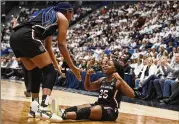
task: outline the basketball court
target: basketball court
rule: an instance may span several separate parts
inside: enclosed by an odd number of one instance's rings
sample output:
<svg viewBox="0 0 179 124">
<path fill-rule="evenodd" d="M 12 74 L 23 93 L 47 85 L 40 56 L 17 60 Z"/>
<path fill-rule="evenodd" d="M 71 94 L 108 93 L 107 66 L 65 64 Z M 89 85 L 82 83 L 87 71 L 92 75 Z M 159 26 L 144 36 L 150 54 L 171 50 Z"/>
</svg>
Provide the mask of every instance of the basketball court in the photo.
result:
<svg viewBox="0 0 179 124">
<path fill-rule="evenodd" d="M 122 102 L 121 105 L 119 112 L 119 116 L 117 120 L 114 122 L 108 122 L 90 121 L 86 120 L 82 121 L 76 121 L 66 120 L 60 123 L 65 124 L 179 124 L 179 112 L 170 110 L 151 107 L 135 104 L 124 102 Z M 31 98 L 26 98 L 24 94 L 25 88 L 24 84 L 22 83 L 11 82 L 6 80 L 1 80 L 1 114 L 2 124 L 28 124 L 26 123 L 33 124 L 47 124 L 51 122 L 41 120 L 39 119 L 29 119 L 27 116 L 29 109 Z M 75 93 L 65 92 L 66 91 L 53 90 L 52 94 L 53 95 L 51 96 L 56 98 L 61 108 L 64 108 L 76 105 L 79 105 L 89 103 L 94 103 L 97 99 L 97 97 L 88 96 Z"/>
</svg>

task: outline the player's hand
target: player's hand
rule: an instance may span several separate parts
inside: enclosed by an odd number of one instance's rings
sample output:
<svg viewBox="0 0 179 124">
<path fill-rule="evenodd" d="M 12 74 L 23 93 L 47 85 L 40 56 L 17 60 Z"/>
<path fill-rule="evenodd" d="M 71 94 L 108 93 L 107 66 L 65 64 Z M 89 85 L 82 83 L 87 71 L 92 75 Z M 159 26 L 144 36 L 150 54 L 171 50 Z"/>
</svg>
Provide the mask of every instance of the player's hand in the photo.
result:
<svg viewBox="0 0 179 124">
<path fill-rule="evenodd" d="M 87 72 L 88 75 L 92 75 L 90 74 L 95 73 L 94 69 L 90 68 Z"/>
<path fill-rule="evenodd" d="M 61 72 L 60 74 L 62 78 L 66 78 L 66 77 L 65 73 L 63 73 Z"/>
<path fill-rule="evenodd" d="M 60 75 L 64 78 L 66 77 L 64 72 L 63 74 L 61 71 L 62 70 L 61 65 L 60 67 L 58 64 L 57 69 Z"/>
<path fill-rule="evenodd" d="M 79 68 L 75 67 L 72 69 L 72 71 L 78 80 L 81 81 L 82 80 L 81 77 L 80 72 L 81 70 Z"/>
<path fill-rule="evenodd" d="M 112 76 L 117 79 L 122 79 L 118 73 L 116 72 L 115 74 L 114 72 Z"/>
</svg>

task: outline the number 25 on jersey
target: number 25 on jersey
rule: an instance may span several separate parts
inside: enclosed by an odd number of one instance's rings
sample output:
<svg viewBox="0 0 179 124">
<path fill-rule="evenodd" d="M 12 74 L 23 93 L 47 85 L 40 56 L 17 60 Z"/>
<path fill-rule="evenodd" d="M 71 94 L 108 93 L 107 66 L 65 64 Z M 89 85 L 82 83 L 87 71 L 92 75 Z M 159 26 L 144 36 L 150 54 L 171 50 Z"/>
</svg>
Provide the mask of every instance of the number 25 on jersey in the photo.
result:
<svg viewBox="0 0 179 124">
<path fill-rule="evenodd" d="M 99 98 L 102 98 L 107 99 L 108 95 L 108 90 L 104 90 L 102 89 L 101 88 Z"/>
</svg>

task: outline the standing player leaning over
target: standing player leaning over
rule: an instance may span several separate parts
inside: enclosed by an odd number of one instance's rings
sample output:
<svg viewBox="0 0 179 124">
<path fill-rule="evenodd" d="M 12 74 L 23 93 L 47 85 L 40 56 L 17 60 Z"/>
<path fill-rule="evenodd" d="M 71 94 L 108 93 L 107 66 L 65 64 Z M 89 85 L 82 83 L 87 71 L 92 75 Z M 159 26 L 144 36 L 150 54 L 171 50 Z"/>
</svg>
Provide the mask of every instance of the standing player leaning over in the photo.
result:
<svg viewBox="0 0 179 124">
<path fill-rule="evenodd" d="M 103 71 L 106 76 L 99 79 L 98 80 L 91 83 L 90 80 L 90 75 L 92 71 L 91 69 L 87 71 L 85 82 L 85 89 L 88 90 L 93 91 L 100 90 L 97 102 L 93 104 L 87 104 L 79 106 L 74 106 L 66 109 L 62 112 L 61 116 L 64 120 L 67 119 L 77 120 L 86 119 L 94 120 L 99 121 L 115 121 L 118 117 L 118 108 L 120 107 L 120 103 L 122 95 L 125 95 L 131 98 L 137 97 L 138 96 L 137 92 L 134 92 L 132 88 L 122 79 L 124 75 L 124 71 L 122 66 L 116 61 L 115 60 L 107 61 L 107 63 L 103 63 L 103 68 L 102 66 Z"/>
<path fill-rule="evenodd" d="M 58 29 L 57 42 L 58 46 L 61 53 L 74 74 L 78 80 L 81 80 L 80 71 L 73 63 L 68 52 L 67 47 L 66 37 L 69 24 L 69 22 L 72 18 L 73 14 L 73 10 L 72 6 L 68 3 L 59 3 L 59 4 L 40 10 L 31 15 L 29 20 L 19 25 L 14 28 L 14 32 L 11 36 L 10 41 L 10 45 L 16 57 L 21 59 L 25 67 L 31 74 L 31 80 L 32 84 L 31 85 L 32 98 L 31 109 L 29 115 L 30 117 L 34 117 L 38 115 L 41 115 L 45 117 L 50 118 L 49 114 L 41 110 L 46 110 L 49 104 L 49 100 L 56 78 L 56 72 L 54 66 L 61 74 L 61 68 L 58 64 L 52 50 L 52 36 Z M 35 107 L 38 106 L 39 98 L 40 80 L 41 82 L 40 75 L 41 71 L 43 75 L 42 80 L 42 100 L 40 109 Z"/>
</svg>

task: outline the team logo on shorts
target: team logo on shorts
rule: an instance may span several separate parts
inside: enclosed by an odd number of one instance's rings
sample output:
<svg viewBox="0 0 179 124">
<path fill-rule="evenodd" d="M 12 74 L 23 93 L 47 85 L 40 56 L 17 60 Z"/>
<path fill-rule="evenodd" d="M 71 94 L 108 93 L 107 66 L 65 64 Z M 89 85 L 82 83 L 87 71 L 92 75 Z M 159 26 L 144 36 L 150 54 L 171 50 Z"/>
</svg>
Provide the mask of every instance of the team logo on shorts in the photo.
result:
<svg viewBox="0 0 179 124">
<path fill-rule="evenodd" d="M 43 52 L 46 50 L 44 48 L 42 44 L 41 46 L 39 46 L 40 51 Z"/>
</svg>

